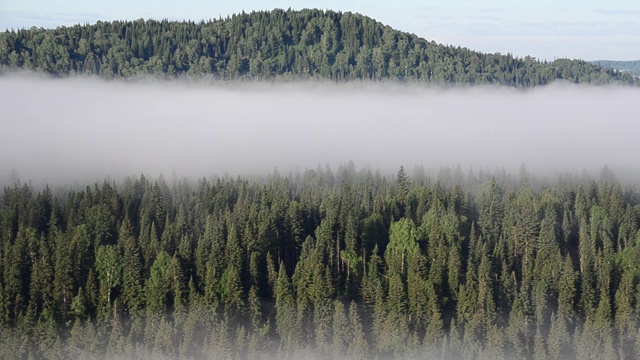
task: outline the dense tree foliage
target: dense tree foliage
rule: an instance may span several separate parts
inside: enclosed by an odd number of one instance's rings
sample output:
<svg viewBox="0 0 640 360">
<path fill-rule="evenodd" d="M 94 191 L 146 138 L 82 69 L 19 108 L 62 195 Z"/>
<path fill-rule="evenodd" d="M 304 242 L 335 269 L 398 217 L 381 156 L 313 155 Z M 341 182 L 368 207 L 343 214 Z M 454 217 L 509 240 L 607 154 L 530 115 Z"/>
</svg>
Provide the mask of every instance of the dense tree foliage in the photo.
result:
<svg viewBox="0 0 640 360">
<path fill-rule="evenodd" d="M 560 59 L 552 62 L 540 61 L 530 57 L 518 58 L 508 54 L 486 54 L 459 47 L 441 45 L 391 28 L 359 14 L 315 10 L 278 10 L 244 13 L 227 18 L 196 23 L 147 20 L 105 22 L 52 29 L 22 29 L 0 33 L 0 69 L 26 69 L 61 76 L 73 74 L 89 74 L 109 78 L 148 76 L 174 77 L 179 75 L 200 76 L 204 74 L 224 79 L 300 79 L 317 78 L 341 81 L 353 79 L 386 80 L 439 84 L 499 84 L 523 88 L 564 80 L 573 83 L 635 83 L 631 75 L 583 61 Z"/>
<path fill-rule="evenodd" d="M 333 172 L 327 167 L 284 176 L 276 172 L 262 179 L 222 178 L 168 182 L 163 179 L 129 178 L 119 184 L 104 182 L 78 189 L 36 189 L 20 182 L 5 188 L 0 200 L 0 358 L 62 358 L 164 356 L 175 358 L 296 358 L 308 353 L 330 358 L 417 357 L 561 359 L 572 358 L 628 359 L 640 357 L 639 305 L 640 301 L 640 197 L 637 188 L 622 186 L 605 167 L 599 180 L 563 176 L 553 183 L 536 181 L 523 169 L 518 179 L 506 174 L 468 173 L 445 169 L 436 177 L 427 177 L 419 167 L 410 177 L 403 167 L 392 177 L 357 169 L 351 163 Z"/>
</svg>

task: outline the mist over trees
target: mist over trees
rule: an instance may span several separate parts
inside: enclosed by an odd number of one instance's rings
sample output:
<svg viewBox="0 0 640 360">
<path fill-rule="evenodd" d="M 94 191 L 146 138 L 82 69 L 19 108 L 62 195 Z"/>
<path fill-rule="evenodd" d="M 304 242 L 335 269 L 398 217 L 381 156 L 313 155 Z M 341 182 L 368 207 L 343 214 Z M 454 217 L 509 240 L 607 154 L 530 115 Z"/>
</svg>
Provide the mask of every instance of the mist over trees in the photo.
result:
<svg viewBox="0 0 640 360">
<path fill-rule="evenodd" d="M 521 88 L 526 88 L 562 80 L 574 83 L 607 84 L 614 83 L 639 84 L 630 74 L 578 60 L 559 59 L 552 62 L 540 61 L 530 57 L 520 58 L 507 54 L 486 54 L 459 47 L 442 45 L 391 28 L 363 15 L 310 9 L 298 11 L 277 9 L 235 15 L 222 19 L 197 22 L 185 22 L 146 20 L 104 22 L 51 29 L 20 29 L 0 33 L 0 69 L 27 69 L 57 76 L 68 76 L 74 74 L 90 74 L 110 79 L 143 76 L 174 77 L 182 75 L 195 76 L 209 75 L 221 79 L 327 79 L 335 81 L 360 80 L 392 80 L 443 85 L 452 84 L 498 84 Z"/>
<path fill-rule="evenodd" d="M 200 359 L 323 358 L 565 359 L 578 358 L 621 359 L 640 358 L 640 183 L 622 184 L 606 166 L 598 179 L 565 175 L 541 181 L 522 167 L 519 174 L 443 168 L 437 176 L 428 175 L 423 167 L 389 173 L 356 168 L 352 162 L 332 170 L 329 165 L 285 174 L 174 179 L 132 176 L 118 182 L 108 179 L 83 186 L 56 181 L 45 187 L 22 182 L 12 175 L 0 196 L 0 355 L 1 359 L 159 358 Z M 319 153 L 328 164 L 348 153 L 360 161 L 377 160 L 374 167 L 433 157 L 433 166 L 455 159 L 521 162 L 527 153 L 549 168 L 611 160 L 635 166 L 632 108 L 637 89 L 599 88 L 596 92 L 548 87 L 546 92 L 487 93 L 488 87 L 439 94 L 403 89 L 408 93 L 391 99 L 388 93 L 323 87 L 304 95 L 304 87 L 218 90 L 212 91 L 185 87 L 169 92 L 160 87 L 94 83 L 78 79 L 54 84 L 5 76 L 0 91 L 13 107 L 4 110 L 6 138 L 0 147 L 0 165 L 22 169 L 41 179 L 71 179 L 79 173 L 115 168 L 129 162 L 136 168 L 164 169 L 178 163 L 200 175 L 236 164 L 240 170 L 266 163 L 307 161 Z M 53 29 L 20 29 L 0 33 L 0 74 L 22 69 L 59 77 L 89 75 L 110 79 L 194 77 L 227 80 L 366 80 L 439 85 L 503 85 L 524 89 L 561 80 L 571 83 L 639 85 L 632 75 L 578 60 L 540 61 L 437 44 L 393 29 L 360 14 L 315 10 L 276 10 L 247 13 L 198 23 L 148 20 L 104 22 Z"/>
<path fill-rule="evenodd" d="M 329 358 L 489 358 L 562 359 L 573 358 L 628 359 L 640 356 L 639 308 L 640 198 L 637 185 L 621 185 L 606 167 L 598 179 L 565 175 L 554 180 L 539 181 L 523 167 L 519 174 L 473 172 L 444 168 L 437 177 L 428 177 L 420 166 L 411 173 L 402 167 L 390 176 L 364 169 L 358 171 L 351 162 L 333 171 L 326 166 L 286 176 L 275 172 L 263 178 L 217 178 L 168 182 L 165 178 L 130 177 L 118 184 L 106 181 L 75 189 L 51 187 L 37 189 L 19 182 L 5 188 L 0 199 L 0 358 L 159 358 L 299 358 L 303 356 Z"/>
</svg>

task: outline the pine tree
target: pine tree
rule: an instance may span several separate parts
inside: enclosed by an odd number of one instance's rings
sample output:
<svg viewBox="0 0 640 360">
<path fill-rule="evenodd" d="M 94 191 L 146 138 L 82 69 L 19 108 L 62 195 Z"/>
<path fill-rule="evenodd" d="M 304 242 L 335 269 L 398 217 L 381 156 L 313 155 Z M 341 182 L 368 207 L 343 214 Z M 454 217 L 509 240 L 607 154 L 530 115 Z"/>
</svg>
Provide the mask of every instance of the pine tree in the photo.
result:
<svg viewBox="0 0 640 360">
<path fill-rule="evenodd" d="M 419 231 L 411 219 L 404 218 L 390 225 L 390 238 L 389 243 L 385 252 L 385 257 L 390 274 L 398 274 L 402 279 L 406 277 L 407 263 L 409 257 L 420 253 L 418 242 L 421 236 Z"/>
<path fill-rule="evenodd" d="M 635 353 L 633 351 L 636 334 L 638 327 L 638 314 L 635 305 L 636 302 L 634 298 L 635 284 L 637 280 L 631 270 L 629 269 L 623 272 L 620 284 L 615 295 L 615 326 L 618 339 L 619 353 L 623 354 L 631 359 Z"/>
<path fill-rule="evenodd" d="M 281 344 L 284 350 L 288 352 L 298 349 L 300 330 L 297 320 L 295 305 L 293 295 L 289 278 L 286 274 L 284 264 L 281 263 L 275 286 L 276 314 L 276 330 L 280 338 Z"/>
<path fill-rule="evenodd" d="M 339 358 L 344 357 L 344 356 L 349 345 L 352 341 L 353 334 L 345 310 L 344 305 L 337 299 L 334 303 L 333 319 L 332 346 L 334 357 Z"/>
<path fill-rule="evenodd" d="M 408 204 L 408 194 L 410 185 L 410 181 L 408 176 L 403 166 L 400 166 L 396 178 L 396 184 L 397 198 L 401 205 L 401 211 L 399 215 L 400 217 L 404 217 Z"/>
<path fill-rule="evenodd" d="M 563 359 L 572 358 L 572 351 L 571 336 L 569 332 L 567 323 L 566 316 L 561 313 L 556 314 L 552 314 L 551 318 L 550 327 L 548 338 L 548 354 L 550 359 L 558 360 Z"/>
<path fill-rule="evenodd" d="M 315 334 L 315 340 L 316 350 L 320 353 L 330 353 L 331 349 L 330 344 L 330 338 L 332 314 L 332 299 L 334 295 L 332 284 L 331 272 L 328 266 L 323 266 L 321 262 L 317 262 L 314 267 L 313 282 L 315 285 L 313 291 L 313 326 Z"/>
<path fill-rule="evenodd" d="M 55 249 L 53 254 L 54 260 L 54 277 L 53 281 L 54 291 L 54 298 L 58 306 L 58 310 L 64 320 L 69 309 L 71 302 L 74 280 L 73 275 L 74 275 L 71 252 L 68 242 L 68 238 L 61 233 L 58 233 L 54 240 L 55 242 Z"/>
<path fill-rule="evenodd" d="M 164 313 L 167 309 L 168 306 L 170 287 L 169 268 L 171 264 L 171 257 L 166 252 L 162 251 L 158 255 L 151 268 L 150 275 L 145 285 L 145 298 L 146 308 L 148 313 Z"/>
<path fill-rule="evenodd" d="M 369 345 L 365 335 L 363 325 L 359 313 L 358 304 L 352 301 L 349 307 L 349 311 L 348 316 L 353 338 L 348 344 L 347 355 L 350 359 L 359 360 L 363 360 L 367 358 L 369 351 Z"/>
<path fill-rule="evenodd" d="M 431 282 L 427 280 L 426 287 L 426 294 L 427 298 L 426 309 L 428 316 L 425 326 L 424 345 L 430 348 L 429 352 L 432 356 L 439 357 L 443 355 L 438 353 L 438 351 L 442 346 L 442 340 L 445 334 L 444 323 L 442 316 L 438 297 L 435 288 Z"/>
<path fill-rule="evenodd" d="M 120 227 L 118 236 L 120 245 L 121 243 L 123 248 L 122 269 L 122 292 L 123 302 L 129 313 L 133 315 L 138 314 L 144 304 L 144 293 L 142 273 L 142 263 L 139 246 L 134 236 L 131 224 L 127 216 Z"/>
<path fill-rule="evenodd" d="M 100 283 L 100 290 L 102 295 L 101 302 L 102 316 L 108 316 L 111 309 L 113 299 L 112 296 L 113 291 L 121 284 L 122 276 L 122 263 L 120 254 L 114 245 L 103 245 L 96 248 L 96 260 L 95 265 Z"/>
<path fill-rule="evenodd" d="M 533 355 L 534 359 L 540 360 L 544 360 L 548 358 L 545 339 L 540 325 L 537 325 L 536 332 L 534 338 Z"/>
<path fill-rule="evenodd" d="M 85 286 L 85 291 L 87 302 L 87 314 L 95 314 L 95 310 L 98 308 L 99 302 L 99 298 L 97 280 L 93 269 L 90 269 Z"/>
<path fill-rule="evenodd" d="M 244 294 L 240 276 L 238 269 L 232 264 L 227 269 L 223 277 L 222 301 L 224 305 L 225 317 L 233 324 L 238 317 L 244 316 L 245 306 Z"/>
<path fill-rule="evenodd" d="M 167 274 L 170 287 L 170 303 L 173 305 L 174 319 L 178 326 L 180 326 L 183 319 L 186 314 L 186 304 L 185 304 L 187 293 L 187 285 L 185 277 L 186 276 L 181 258 L 175 253 L 171 260 L 171 263 L 168 269 Z"/>
<path fill-rule="evenodd" d="M 428 298 L 427 290 L 426 269 L 425 260 L 423 256 L 419 255 L 418 256 L 410 257 L 409 261 L 407 281 L 408 312 L 415 328 L 423 328 L 428 320 L 430 314 L 427 306 Z"/>
</svg>

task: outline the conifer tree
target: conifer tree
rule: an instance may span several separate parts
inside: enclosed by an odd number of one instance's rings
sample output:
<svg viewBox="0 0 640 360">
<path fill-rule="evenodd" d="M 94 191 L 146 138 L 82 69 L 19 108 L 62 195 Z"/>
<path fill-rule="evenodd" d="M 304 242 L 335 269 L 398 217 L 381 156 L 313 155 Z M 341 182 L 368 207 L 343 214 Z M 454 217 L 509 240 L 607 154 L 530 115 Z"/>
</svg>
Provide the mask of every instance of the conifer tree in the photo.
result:
<svg viewBox="0 0 640 360">
<path fill-rule="evenodd" d="M 352 341 L 353 335 L 344 306 L 338 299 L 334 303 L 333 319 L 332 323 L 333 327 L 332 335 L 332 349 L 335 357 L 338 358 L 343 357 L 349 345 Z"/>
<path fill-rule="evenodd" d="M 95 263 L 96 269 L 100 283 L 101 301 L 101 307 L 104 311 L 103 316 L 109 316 L 113 300 L 112 294 L 117 287 L 120 286 L 122 278 L 122 265 L 120 253 L 116 247 L 112 245 L 103 245 L 96 248 L 96 261 Z"/>
<path fill-rule="evenodd" d="M 369 352 L 369 345 L 365 335 L 363 326 L 359 312 L 359 308 L 358 304 L 352 301 L 349 307 L 349 311 L 348 316 L 353 338 L 348 344 L 347 355 L 350 359 L 359 360 L 366 359 Z"/>
<path fill-rule="evenodd" d="M 293 295 L 289 278 L 286 273 L 285 268 L 283 263 L 281 263 L 275 287 L 276 313 L 276 330 L 280 338 L 282 347 L 286 351 L 292 351 L 296 349 L 299 344 L 299 339 L 300 331 L 297 319 L 295 305 Z"/>
<path fill-rule="evenodd" d="M 123 247 L 122 272 L 122 292 L 123 302 L 130 314 L 137 314 L 141 309 L 143 305 L 144 294 L 142 272 L 142 264 L 139 246 L 132 232 L 132 226 L 127 216 L 120 227 L 118 236 L 119 240 Z"/>
<path fill-rule="evenodd" d="M 151 268 L 150 275 L 145 285 L 145 298 L 146 308 L 148 313 L 163 313 L 167 310 L 169 298 L 170 287 L 169 268 L 171 264 L 171 257 L 166 252 L 162 251 L 155 260 Z"/>
</svg>

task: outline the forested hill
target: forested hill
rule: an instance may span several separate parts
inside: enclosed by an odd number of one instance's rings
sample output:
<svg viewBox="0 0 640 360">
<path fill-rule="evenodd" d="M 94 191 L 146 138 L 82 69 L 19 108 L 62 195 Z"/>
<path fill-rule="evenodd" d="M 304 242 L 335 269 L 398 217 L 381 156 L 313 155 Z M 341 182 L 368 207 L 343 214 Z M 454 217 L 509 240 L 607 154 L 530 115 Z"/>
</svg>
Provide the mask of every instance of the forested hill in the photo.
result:
<svg viewBox="0 0 640 360">
<path fill-rule="evenodd" d="M 609 67 L 623 72 L 627 72 L 635 76 L 640 76 L 640 60 L 630 61 L 624 61 L 602 60 L 592 61 L 593 64 L 599 65 L 603 67 Z"/>
<path fill-rule="evenodd" d="M 103 22 L 91 25 L 79 25 L 48 30 L 34 28 L 0 33 L 0 69 L 16 68 L 33 70 L 57 76 L 76 74 L 92 74 L 107 78 L 131 77 L 148 74 L 164 77 L 205 74 L 224 79 L 328 79 L 338 81 L 355 79 L 376 80 L 394 80 L 440 84 L 499 84 L 517 87 L 529 87 L 552 82 L 559 79 L 577 83 L 635 83 L 632 76 L 582 61 L 561 60 L 541 62 L 529 57 L 519 58 L 508 55 L 479 53 L 465 48 L 441 45 L 392 28 L 360 14 L 315 10 L 273 10 L 236 15 L 223 19 L 197 23 L 147 20 Z"/>
</svg>

